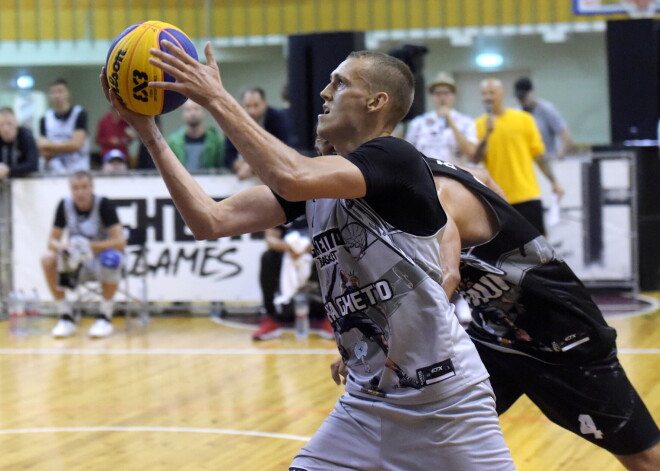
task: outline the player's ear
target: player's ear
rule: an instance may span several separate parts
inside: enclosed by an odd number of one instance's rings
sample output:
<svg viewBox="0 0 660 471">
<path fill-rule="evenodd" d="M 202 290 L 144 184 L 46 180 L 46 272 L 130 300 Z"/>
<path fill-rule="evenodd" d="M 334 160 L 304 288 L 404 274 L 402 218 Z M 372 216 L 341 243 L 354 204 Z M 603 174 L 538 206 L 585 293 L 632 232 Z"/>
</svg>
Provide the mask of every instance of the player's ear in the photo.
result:
<svg viewBox="0 0 660 471">
<path fill-rule="evenodd" d="M 378 92 L 367 101 L 367 107 L 369 111 L 375 111 L 382 108 L 389 100 L 389 95 L 385 92 Z"/>
</svg>

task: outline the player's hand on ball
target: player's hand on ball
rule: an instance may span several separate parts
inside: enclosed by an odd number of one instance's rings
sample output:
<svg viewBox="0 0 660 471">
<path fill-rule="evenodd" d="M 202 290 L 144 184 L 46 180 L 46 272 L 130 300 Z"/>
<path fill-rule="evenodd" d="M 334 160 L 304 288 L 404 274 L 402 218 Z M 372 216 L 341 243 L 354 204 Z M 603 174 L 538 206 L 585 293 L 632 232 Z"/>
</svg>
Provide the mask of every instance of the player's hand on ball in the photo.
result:
<svg viewBox="0 0 660 471">
<path fill-rule="evenodd" d="M 103 66 L 99 79 L 101 84 L 101 88 L 106 98 L 115 110 L 119 113 L 120 117 L 141 135 L 145 132 L 147 132 L 152 129 L 157 129 L 154 117 L 140 114 L 127 109 L 115 92 L 111 88 L 107 80 L 106 70 Z"/>
<path fill-rule="evenodd" d="M 161 47 L 169 52 L 153 48 L 149 51 L 153 57 L 149 59 L 150 64 L 154 65 L 173 77 L 176 82 L 154 81 L 148 82 L 151 88 L 176 91 L 205 107 L 224 91 L 218 67 L 213 54 L 211 43 L 207 42 L 204 49 L 207 64 L 203 64 L 189 56 L 186 52 L 168 40 L 162 40 Z"/>
</svg>

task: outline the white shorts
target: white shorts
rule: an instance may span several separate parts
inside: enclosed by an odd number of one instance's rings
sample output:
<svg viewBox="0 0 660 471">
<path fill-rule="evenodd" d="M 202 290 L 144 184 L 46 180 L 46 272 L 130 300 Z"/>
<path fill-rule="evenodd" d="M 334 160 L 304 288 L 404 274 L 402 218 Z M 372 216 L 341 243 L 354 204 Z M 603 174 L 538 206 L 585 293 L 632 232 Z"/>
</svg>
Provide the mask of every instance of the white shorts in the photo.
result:
<svg viewBox="0 0 660 471">
<path fill-rule="evenodd" d="M 426 471 L 436 469 L 447 471 L 514 471 L 515 467 L 502 435 L 495 409 L 494 397 L 488 379 L 460 393 L 434 403 L 408 406 L 395 405 L 380 401 L 370 401 L 345 394 L 337 402 L 334 409 L 315 434 L 294 459 L 289 471 L 334 471 L 343 470 L 376 471 Z"/>
<path fill-rule="evenodd" d="M 120 280 L 123 267 L 125 262 L 125 258 L 123 253 L 116 251 L 121 257 L 119 265 L 115 268 L 109 268 L 102 265 L 100 259 L 100 254 L 97 254 L 93 259 L 86 261 L 81 267 L 79 275 L 78 282 L 83 283 L 90 281 L 97 281 L 112 284 L 118 284 Z"/>
</svg>

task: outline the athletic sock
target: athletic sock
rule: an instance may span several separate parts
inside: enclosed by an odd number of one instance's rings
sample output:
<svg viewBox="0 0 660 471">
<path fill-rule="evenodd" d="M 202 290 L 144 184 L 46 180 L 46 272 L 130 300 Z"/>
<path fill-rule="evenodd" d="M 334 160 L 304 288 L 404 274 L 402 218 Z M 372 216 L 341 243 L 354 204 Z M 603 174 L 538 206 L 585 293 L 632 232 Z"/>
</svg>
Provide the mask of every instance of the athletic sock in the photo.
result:
<svg viewBox="0 0 660 471">
<path fill-rule="evenodd" d="M 110 300 L 103 299 L 100 304 L 100 310 L 101 314 L 109 320 L 113 319 L 112 318 L 114 307 L 114 302 L 112 299 Z"/>
<path fill-rule="evenodd" d="M 70 303 L 66 299 L 62 299 L 57 301 L 56 302 L 57 313 L 61 316 L 67 315 L 70 318 L 72 318 L 72 311 Z"/>
</svg>

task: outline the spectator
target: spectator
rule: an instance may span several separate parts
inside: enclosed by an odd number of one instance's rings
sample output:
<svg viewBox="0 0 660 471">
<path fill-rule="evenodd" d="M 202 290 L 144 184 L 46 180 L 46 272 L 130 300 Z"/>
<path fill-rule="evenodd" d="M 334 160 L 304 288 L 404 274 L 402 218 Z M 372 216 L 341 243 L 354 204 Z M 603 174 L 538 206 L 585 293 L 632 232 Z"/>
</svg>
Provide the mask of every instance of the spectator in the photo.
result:
<svg viewBox="0 0 660 471">
<path fill-rule="evenodd" d="M 551 183 L 553 192 L 561 197 L 563 191 L 544 158 L 544 145 L 540 134 L 532 116 L 527 112 L 504 107 L 504 90 L 500 80 L 492 78 L 481 81 L 481 96 L 488 113 L 479 117 L 476 122 L 479 144 L 473 159 L 474 163 L 483 162 L 495 182 L 501 187 L 510 203 L 541 233 L 545 234 L 540 188 L 534 170 L 534 161 Z"/>
<path fill-rule="evenodd" d="M 267 102 L 264 90 L 258 87 L 252 87 L 244 90 L 240 96 L 242 106 L 253 119 L 264 129 L 285 143 L 289 144 L 289 138 L 287 118 L 285 113 L 281 110 L 270 107 Z M 226 167 L 236 173 L 240 179 L 246 179 L 254 175 L 249 165 L 244 161 L 231 141 L 227 138 L 225 148 L 225 163 Z"/>
<path fill-rule="evenodd" d="M 37 144 L 40 154 L 46 161 L 46 170 L 58 174 L 71 173 L 80 170 L 89 170 L 90 164 L 88 133 L 88 121 L 87 112 L 79 105 L 71 106 L 70 101 L 70 93 L 67 81 L 62 78 L 58 78 L 49 86 L 48 93 L 52 105 L 52 109 L 47 110 L 40 122 L 40 136 L 37 140 Z"/>
<path fill-rule="evenodd" d="M 204 169 L 223 168 L 224 138 L 216 128 L 205 124 L 206 111 L 203 107 L 191 100 L 187 100 L 182 107 L 182 118 L 185 125 L 168 137 L 168 143 L 177 157 L 186 168 L 192 171 Z"/>
<path fill-rule="evenodd" d="M 554 105 L 550 102 L 541 98 L 537 97 L 531 79 L 524 77 L 520 77 L 515 83 L 514 88 L 515 94 L 523 110 L 528 112 L 533 115 L 544 142 L 545 150 L 545 159 L 550 163 L 555 160 L 563 158 L 572 145 L 572 141 L 570 132 L 566 123 Z"/>
<path fill-rule="evenodd" d="M 263 308 L 265 316 L 252 336 L 252 340 L 268 340 L 277 338 L 281 336 L 283 327 L 288 327 L 293 324 L 294 316 L 293 304 L 290 296 L 282 302 L 277 296 L 278 292 L 281 296 L 287 290 L 282 285 L 282 280 L 287 278 L 284 270 L 291 269 L 290 264 L 283 263 L 285 257 L 303 262 L 300 257 L 309 256 L 309 267 L 311 271 L 311 245 L 308 245 L 307 250 L 301 251 L 291 244 L 288 239 L 298 233 L 303 237 L 297 237 L 295 241 L 301 241 L 308 237 L 307 221 L 303 218 L 299 218 L 289 224 L 265 230 L 267 249 L 261 257 L 260 278 L 260 285 L 262 292 Z M 334 334 L 322 303 L 308 299 L 310 306 L 309 312 L 311 331 L 324 338 L 334 338 Z M 309 273 L 306 278 L 312 278 L 315 282 L 319 281 L 315 273 Z"/>
<path fill-rule="evenodd" d="M 38 152 L 35 140 L 30 130 L 24 127 L 18 125 L 13 109 L 6 107 L 0 109 L 0 180 L 10 177 L 18 177 L 38 170 Z"/>
<path fill-rule="evenodd" d="M 128 166 L 127 157 L 122 150 L 118 149 L 111 149 L 103 155 L 103 162 L 102 171 L 105 173 L 125 172 L 128 170 Z"/>
<path fill-rule="evenodd" d="M 430 85 L 428 89 L 434 106 L 433 110 L 416 117 L 410 122 L 405 138 L 427 156 L 445 161 L 464 165 L 470 163 L 477 146 L 477 137 L 475 124 L 472 118 L 453 109 L 453 105 L 456 97 L 456 88 L 454 79 L 445 72 L 440 72 Z"/>
<path fill-rule="evenodd" d="M 52 330 L 53 337 L 67 337 L 75 334 L 76 328 L 70 303 L 66 300 L 65 289 L 73 289 L 80 283 L 92 280 L 101 281 L 102 297 L 99 313 L 95 322 L 89 330 L 89 335 L 93 337 L 108 337 L 114 330 L 111 322 L 114 306 L 113 300 L 120 278 L 124 260 L 125 237 L 113 203 L 107 198 L 94 194 L 92 176 L 87 171 L 78 171 L 70 177 L 71 196 L 64 199 L 58 205 L 48 244 L 49 252 L 42 258 L 42 264 L 49 288 L 56 302 L 60 320 Z"/>
<path fill-rule="evenodd" d="M 116 111 L 110 109 L 107 113 L 102 116 L 98 123 L 97 127 L 96 142 L 100 147 L 102 156 L 114 149 L 121 151 L 125 156 L 129 156 L 129 146 L 133 138 L 130 128 L 126 122 L 120 118 Z"/>
</svg>

